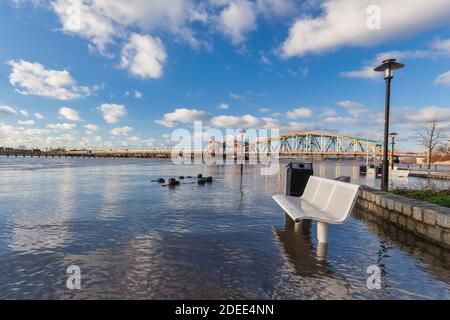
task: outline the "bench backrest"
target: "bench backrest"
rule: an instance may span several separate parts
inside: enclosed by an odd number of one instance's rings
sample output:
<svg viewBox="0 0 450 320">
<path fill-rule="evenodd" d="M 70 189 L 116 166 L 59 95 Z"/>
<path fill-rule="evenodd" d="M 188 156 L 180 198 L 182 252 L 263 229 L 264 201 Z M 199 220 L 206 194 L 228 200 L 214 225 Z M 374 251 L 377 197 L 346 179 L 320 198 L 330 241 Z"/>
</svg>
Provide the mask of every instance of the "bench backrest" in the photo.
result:
<svg viewBox="0 0 450 320">
<path fill-rule="evenodd" d="M 345 222 L 350 216 L 359 194 L 360 186 L 348 183 L 311 176 L 309 180 L 302 199 L 306 200 L 327 214 L 331 218 L 341 223 Z"/>
</svg>

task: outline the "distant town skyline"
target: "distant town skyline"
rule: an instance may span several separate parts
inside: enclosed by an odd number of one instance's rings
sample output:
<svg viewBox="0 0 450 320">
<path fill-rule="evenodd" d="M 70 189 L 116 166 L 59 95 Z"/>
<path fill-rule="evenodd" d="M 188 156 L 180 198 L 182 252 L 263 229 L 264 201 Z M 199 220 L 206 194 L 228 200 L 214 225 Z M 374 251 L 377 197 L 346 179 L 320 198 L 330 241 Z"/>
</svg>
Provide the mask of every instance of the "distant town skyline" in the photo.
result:
<svg viewBox="0 0 450 320">
<path fill-rule="evenodd" d="M 380 141 L 384 116 L 384 83 L 382 75 L 372 71 L 385 58 L 396 58 L 407 65 L 393 79 L 391 131 L 398 132 L 398 148 L 407 151 L 423 151 L 415 138 L 415 132 L 424 122 L 436 117 L 447 131 L 450 126 L 450 2 L 446 0 L 322 0 L 318 1 L 270 0 L 185 0 L 163 1 L 122 0 L 100 1 L 72 0 L 9 0 L 0 2 L 0 38 L 2 42 L 0 53 L 0 147 L 46 148 L 63 146 L 69 148 L 155 148 L 169 144 L 172 131 L 177 128 L 191 128 L 194 121 L 202 121 L 205 127 L 222 129 L 277 128 L 284 132 L 319 131 Z"/>
</svg>

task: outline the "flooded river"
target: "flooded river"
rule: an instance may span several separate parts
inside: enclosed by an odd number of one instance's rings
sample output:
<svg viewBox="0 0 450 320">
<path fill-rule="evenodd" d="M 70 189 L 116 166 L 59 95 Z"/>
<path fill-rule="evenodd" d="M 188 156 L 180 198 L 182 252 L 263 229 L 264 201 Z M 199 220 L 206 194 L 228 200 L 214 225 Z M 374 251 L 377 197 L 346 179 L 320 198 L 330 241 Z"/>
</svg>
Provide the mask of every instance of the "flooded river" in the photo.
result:
<svg viewBox="0 0 450 320">
<path fill-rule="evenodd" d="M 341 226 L 330 226 L 328 247 L 317 246 L 314 225 L 305 233 L 285 220 L 284 214 L 270 197 L 283 191 L 283 177 L 281 173 L 271 176 L 261 176 L 259 167 L 248 165 L 202 166 L 177 166 L 166 160 L 132 159 L 0 159 L 0 298 L 15 299 L 224 299 L 404 299 L 450 299 L 450 253 L 388 224 L 373 220 L 364 212 L 356 210 L 348 223 Z M 322 162 L 315 165 L 315 175 L 332 178 L 345 175 L 353 177 L 352 182 L 377 186 L 379 180 L 368 180 L 359 177 L 359 162 Z M 177 188 L 167 188 L 150 181 L 162 177 L 195 176 L 199 173 L 214 177 L 214 183 L 199 187 L 194 178 L 185 180 Z M 69 290 L 66 285 L 67 275 L 66 270 L 70 265 L 79 267 L 81 274 L 81 290 Z M 381 289 L 368 289 L 367 284 L 369 266 L 381 268 Z M 425 181 L 410 177 L 406 185 L 420 185 Z M 446 187 L 445 182 L 436 180 L 437 186 Z M 393 183 L 404 186 L 405 180 Z"/>
</svg>

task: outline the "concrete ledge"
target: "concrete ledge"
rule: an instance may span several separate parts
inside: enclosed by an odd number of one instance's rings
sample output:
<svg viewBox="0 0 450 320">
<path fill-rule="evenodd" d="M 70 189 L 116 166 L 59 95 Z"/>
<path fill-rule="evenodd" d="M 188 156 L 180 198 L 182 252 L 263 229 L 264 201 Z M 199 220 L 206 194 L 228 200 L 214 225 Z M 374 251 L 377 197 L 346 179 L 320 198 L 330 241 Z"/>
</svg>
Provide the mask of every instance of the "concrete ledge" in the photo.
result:
<svg viewBox="0 0 450 320">
<path fill-rule="evenodd" d="M 357 202 L 357 206 L 378 217 L 395 224 L 401 228 L 413 233 L 427 240 L 450 249 L 450 208 L 441 207 L 437 205 L 410 199 L 373 189 L 363 186 L 363 190 Z"/>
</svg>

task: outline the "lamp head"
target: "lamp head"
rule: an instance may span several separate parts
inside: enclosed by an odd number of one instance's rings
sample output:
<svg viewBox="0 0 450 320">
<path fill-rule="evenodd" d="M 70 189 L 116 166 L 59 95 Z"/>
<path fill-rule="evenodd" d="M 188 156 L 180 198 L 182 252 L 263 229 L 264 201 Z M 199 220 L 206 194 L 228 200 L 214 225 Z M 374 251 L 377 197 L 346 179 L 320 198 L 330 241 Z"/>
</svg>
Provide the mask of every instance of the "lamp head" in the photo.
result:
<svg viewBox="0 0 450 320">
<path fill-rule="evenodd" d="M 374 71 L 379 72 L 384 72 L 385 74 L 385 79 L 392 79 L 393 77 L 394 70 L 397 70 L 402 68 L 406 66 L 405 65 L 401 63 L 396 62 L 396 59 L 388 59 L 383 61 L 381 65 L 375 68 Z"/>
</svg>

